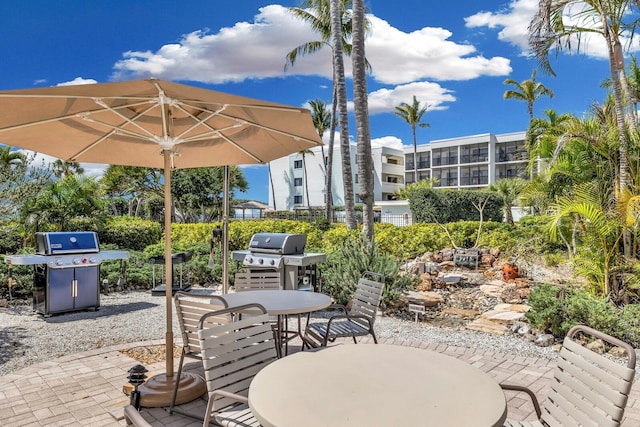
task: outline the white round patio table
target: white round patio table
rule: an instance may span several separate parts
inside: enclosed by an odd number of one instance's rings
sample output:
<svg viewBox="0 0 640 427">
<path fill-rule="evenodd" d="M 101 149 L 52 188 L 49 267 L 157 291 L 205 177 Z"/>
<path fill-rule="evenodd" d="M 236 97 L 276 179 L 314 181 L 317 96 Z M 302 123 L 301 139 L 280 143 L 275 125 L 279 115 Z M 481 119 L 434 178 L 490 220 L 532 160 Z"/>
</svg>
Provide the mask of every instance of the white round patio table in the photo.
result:
<svg viewBox="0 0 640 427">
<path fill-rule="evenodd" d="M 436 352 L 409 347 L 378 344 L 343 344 L 314 351 L 297 353 L 277 360 L 261 370 L 252 381 L 249 392 L 249 405 L 254 415 L 264 427 L 330 426 L 334 427 L 419 426 L 473 427 L 502 426 L 506 416 L 506 398 L 499 385 L 491 376 L 463 361 Z"/>
<path fill-rule="evenodd" d="M 257 303 L 263 306 L 269 315 L 273 315 L 278 317 L 278 350 L 281 351 L 284 343 L 285 347 L 285 354 L 288 354 L 288 341 L 296 336 L 302 336 L 301 325 L 300 319 L 298 319 L 298 331 L 286 331 L 286 326 L 283 319 L 289 315 L 299 315 L 327 308 L 331 303 L 331 298 L 327 295 L 314 292 L 295 290 L 256 290 L 231 293 L 222 295 L 229 307 L 253 303 Z"/>
</svg>

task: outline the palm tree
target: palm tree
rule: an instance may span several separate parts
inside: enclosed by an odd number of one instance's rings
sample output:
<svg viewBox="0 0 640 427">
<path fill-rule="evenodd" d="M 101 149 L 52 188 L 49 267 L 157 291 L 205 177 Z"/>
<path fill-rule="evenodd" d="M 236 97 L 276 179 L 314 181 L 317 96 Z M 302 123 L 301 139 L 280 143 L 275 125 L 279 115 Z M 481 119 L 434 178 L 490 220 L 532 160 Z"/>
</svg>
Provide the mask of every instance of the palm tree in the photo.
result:
<svg viewBox="0 0 640 427">
<path fill-rule="evenodd" d="M 352 55 L 354 103 L 357 137 L 357 159 L 358 173 L 361 178 L 359 182 L 359 192 L 363 205 L 363 236 L 370 242 L 374 242 L 373 205 L 374 198 L 373 189 L 373 165 L 371 153 L 370 126 L 368 109 L 366 75 L 365 44 L 365 13 L 364 0 L 353 0 Z"/>
<path fill-rule="evenodd" d="M 331 126 L 331 113 L 327 103 L 317 98 L 308 102 L 311 108 L 311 115 L 313 124 L 321 140 L 322 140 L 325 133 Z M 323 172 L 326 177 L 326 169 L 324 145 L 321 146 L 322 158 L 323 158 L 322 162 Z"/>
<path fill-rule="evenodd" d="M 26 155 L 21 152 L 13 150 L 11 146 L 4 146 L 0 148 L 0 168 L 10 168 L 13 166 L 24 164 L 26 161 Z"/>
<path fill-rule="evenodd" d="M 355 213 L 355 202 L 354 197 L 349 134 L 348 123 L 347 100 L 342 41 L 344 36 L 342 31 L 343 3 L 341 0 L 330 0 L 331 32 L 333 44 L 333 67 L 335 75 L 334 83 L 336 87 L 336 100 L 338 112 L 338 122 L 340 130 L 340 149 L 342 161 L 342 167 L 344 191 L 345 221 L 347 228 L 353 230 L 357 228 L 357 221 Z"/>
<path fill-rule="evenodd" d="M 502 196 L 504 204 L 505 219 L 508 224 L 512 226 L 514 225 L 512 206 L 525 186 L 527 181 L 521 178 L 517 177 L 515 178 L 506 178 L 497 180 L 496 182 L 490 185 L 489 190 L 496 192 Z"/>
<path fill-rule="evenodd" d="M 413 155 L 414 169 L 414 182 L 418 182 L 417 165 L 417 149 L 416 126 L 420 126 L 421 128 L 430 127 L 429 123 L 421 123 L 422 117 L 430 107 L 429 103 L 423 106 L 422 107 L 414 94 L 412 104 L 402 103 L 398 106 L 395 107 L 395 114 L 406 122 L 411 126 L 413 138 L 413 145 L 414 151 Z"/>
<path fill-rule="evenodd" d="M 77 162 L 70 162 L 59 159 L 57 159 L 52 164 L 54 176 L 57 178 L 61 178 L 66 177 L 73 175 L 80 175 L 84 173 L 84 168 Z"/>
<path fill-rule="evenodd" d="M 527 133 L 527 150 L 529 154 L 529 161 L 528 168 L 532 177 L 534 174 L 534 167 L 538 167 L 537 173 L 545 167 L 541 160 L 547 160 L 553 157 L 558 143 L 558 139 L 562 138 L 568 125 L 575 117 L 569 113 L 559 114 L 554 110 L 550 109 L 546 109 L 544 113 L 546 117 L 534 118 L 530 123 Z"/>
<path fill-rule="evenodd" d="M 536 81 L 536 72 L 535 68 L 532 72 L 531 78 L 520 82 L 518 82 L 513 79 L 509 78 L 504 81 L 504 85 L 513 85 L 515 89 L 508 90 L 504 92 L 503 97 L 505 100 L 512 99 L 519 100 L 527 102 L 527 109 L 530 123 L 533 121 L 534 117 L 533 105 L 536 100 L 545 95 L 553 99 L 554 95 L 552 90 L 547 88 L 541 83 Z"/>
<path fill-rule="evenodd" d="M 345 188 L 345 202 L 346 223 L 349 228 L 356 228 L 355 208 L 352 185 L 353 180 L 351 175 L 350 152 L 348 142 L 348 117 L 346 113 L 346 88 L 343 96 L 339 95 L 340 86 L 346 86 L 342 53 L 351 54 L 351 46 L 348 41 L 352 30 L 351 14 L 349 10 L 352 0 L 304 0 L 298 8 L 289 9 L 295 16 L 309 23 L 321 36 L 320 40 L 304 43 L 288 53 L 286 57 L 285 71 L 289 65 L 293 66 L 298 56 L 314 53 L 326 46 L 332 48 L 333 60 L 333 95 L 330 135 L 326 168 L 327 172 L 325 185 L 327 198 L 326 209 L 327 220 L 332 220 L 332 181 L 334 138 L 336 126 L 336 113 L 339 108 L 341 115 L 339 119 L 343 180 Z M 365 29 L 369 29 L 369 23 L 365 20 Z M 341 99 L 345 106 L 340 106 Z M 346 140 L 346 157 L 345 154 L 345 136 Z M 346 187 L 351 184 L 351 188 Z"/>
<path fill-rule="evenodd" d="M 303 150 L 298 153 L 302 156 L 303 170 L 303 177 L 305 185 L 305 192 L 307 201 L 307 205 L 308 209 L 311 209 L 309 193 L 308 184 L 308 177 L 306 161 L 306 155 L 312 155 L 313 157 L 314 153 L 310 150 Z"/>
<path fill-rule="evenodd" d="M 529 25 L 529 44 L 534 55 L 543 70 L 554 74 L 549 58 L 549 51 L 561 52 L 566 49 L 580 51 L 582 38 L 597 35 L 604 37 L 608 51 L 610 69 L 614 98 L 619 142 L 618 187 L 615 192 L 617 200 L 627 193 L 630 180 L 628 152 L 629 148 L 629 141 L 626 125 L 630 127 L 632 133 L 637 133 L 637 125 L 631 108 L 629 108 L 629 120 L 625 120 L 625 100 L 632 99 L 624 75 L 624 57 L 620 40 L 621 36 L 632 38 L 634 32 L 627 29 L 637 26 L 638 7 L 640 3 L 636 0 L 546 0 L 541 2 Z M 624 233 L 623 244 L 625 257 L 631 256 L 631 242 L 630 231 Z M 625 18 L 634 19 L 631 23 L 624 22 Z M 568 15 L 573 19 L 565 19 Z M 626 93 L 623 97 L 623 87 Z M 630 46 L 633 40 L 629 40 Z"/>
</svg>

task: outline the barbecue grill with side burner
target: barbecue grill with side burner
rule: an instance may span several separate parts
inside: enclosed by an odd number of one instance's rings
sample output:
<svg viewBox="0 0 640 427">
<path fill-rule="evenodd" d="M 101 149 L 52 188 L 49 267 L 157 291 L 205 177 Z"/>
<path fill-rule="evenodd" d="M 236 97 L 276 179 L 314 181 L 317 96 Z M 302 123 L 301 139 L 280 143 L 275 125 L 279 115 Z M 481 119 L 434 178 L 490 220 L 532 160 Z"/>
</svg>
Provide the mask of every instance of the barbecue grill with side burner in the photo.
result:
<svg viewBox="0 0 640 427">
<path fill-rule="evenodd" d="M 316 290 L 317 278 L 316 264 L 326 261 L 326 253 L 305 253 L 306 235 L 302 234 L 270 233 L 257 233 L 252 236 L 248 250 L 232 251 L 233 260 L 241 261 L 243 266 L 250 272 L 271 271 L 276 271 L 280 273 L 281 289 L 296 290 L 302 288 L 305 281 Z"/>
<path fill-rule="evenodd" d="M 129 253 L 125 251 L 100 251 L 97 234 L 93 232 L 45 232 L 35 234 L 36 242 L 36 254 L 18 255 L 9 255 L 5 257 L 5 262 L 13 265 L 34 265 L 33 309 L 46 316 L 72 311 L 98 309 L 100 305 L 99 266 L 104 260 L 129 259 Z"/>
</svg>

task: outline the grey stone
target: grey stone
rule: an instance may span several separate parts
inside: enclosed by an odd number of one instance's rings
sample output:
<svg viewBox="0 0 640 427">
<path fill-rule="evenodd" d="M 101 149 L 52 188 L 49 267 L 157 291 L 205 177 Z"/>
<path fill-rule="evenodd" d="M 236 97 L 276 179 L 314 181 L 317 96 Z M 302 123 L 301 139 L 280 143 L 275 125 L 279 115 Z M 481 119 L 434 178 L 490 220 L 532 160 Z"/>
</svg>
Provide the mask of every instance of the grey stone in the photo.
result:
<svg viewBox="0 0 640 427">
<path fill-rule="evenodd" d="M 541 334 L 536 337 L 534 343 L 537 345 L 541 347 L 548 347 L 554 344 L 555 340 L 554 336 L 550 334 Z"/>
</svg>

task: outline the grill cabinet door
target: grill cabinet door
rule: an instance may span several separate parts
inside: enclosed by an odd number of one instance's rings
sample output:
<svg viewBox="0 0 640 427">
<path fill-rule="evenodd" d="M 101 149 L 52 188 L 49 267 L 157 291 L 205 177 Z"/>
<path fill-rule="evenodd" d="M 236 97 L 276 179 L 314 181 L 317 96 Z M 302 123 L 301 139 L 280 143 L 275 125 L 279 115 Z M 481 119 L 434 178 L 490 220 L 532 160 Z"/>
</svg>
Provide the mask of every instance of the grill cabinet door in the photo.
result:
<svg viewBox="0 0 640 427">
<path fill-rule="evenodd" d="M 74 278 L 74 269 L 72 268 L 57 269 L 53 268 L 48 268 L 48 293 L 47 297 L 48 301 L 47 313 L 53 313 L 74 310 L 73 282 Z"/>
<path fill-rule="evenodd" d="M 88 267 L 83 267 L 75 268 L 76 292 L 74 309 L 93 308 L 99 306 L 99 266 L 90 266 Z"/>
</svg>

